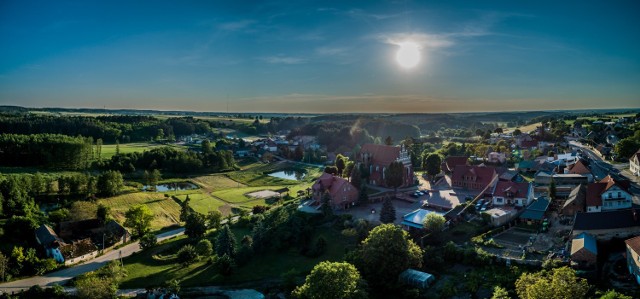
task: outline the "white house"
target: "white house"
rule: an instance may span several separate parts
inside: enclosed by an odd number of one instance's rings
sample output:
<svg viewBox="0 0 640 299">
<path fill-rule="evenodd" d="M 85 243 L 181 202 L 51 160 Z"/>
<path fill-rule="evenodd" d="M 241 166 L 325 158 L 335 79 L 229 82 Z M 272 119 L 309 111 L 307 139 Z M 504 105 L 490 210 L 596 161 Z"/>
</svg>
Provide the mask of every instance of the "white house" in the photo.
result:
<svg viewBox="0 0 640 299">
<path fill-rule="evenodd" d="M 622 183 L 616 182 L 610 175 L 597 182 L 589 184 L 587 187 L 587 199 L 586 197 L 587 212 L 597 212 L 624 209 L 632 208 L 632 196 L 628 190 L 628 182 Z"/>
<path fill-rule="evenodd" d="M 518 183 L 511 181 L 498 181 L 493 190 L 493 195 L 492 199 L 495 206 L 509 205 L 522 207 L 527 206 L 532 202 L 533 198 L 533 185 L 529 183 L 524 182 Z"/>
<path fill-rule="evenodd" d="M 639 150 L 629 159 L 630 167 L 630 171 L 633 175 L 638 176 L 640 176 L 640 150 Z"/>
</svg>

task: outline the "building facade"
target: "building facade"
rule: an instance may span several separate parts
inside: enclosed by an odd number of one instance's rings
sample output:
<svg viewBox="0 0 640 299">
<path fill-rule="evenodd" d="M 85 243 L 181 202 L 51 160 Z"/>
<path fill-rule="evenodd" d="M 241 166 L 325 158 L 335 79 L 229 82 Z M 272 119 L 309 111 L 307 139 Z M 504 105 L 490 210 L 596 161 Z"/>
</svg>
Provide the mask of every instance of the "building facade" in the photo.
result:
<svg viewBox="0 0 640 299">
<path fill-rule="evenodd" d="M 400 162 L 404 165 L 402 183 L 400 187 L 406 187 L 412 185 L 414 182 L 414 174 L 410 155 L 404 145 L 398 146 L 394 146 L 375 144 L 364 144 L 357 156 L 357 167 L 361 166 L 368 170 L 369 176 L 367 183 L 378 186 L 388 187 L 386 183 L 386 172 L 392 162 Z"/>
</svg>

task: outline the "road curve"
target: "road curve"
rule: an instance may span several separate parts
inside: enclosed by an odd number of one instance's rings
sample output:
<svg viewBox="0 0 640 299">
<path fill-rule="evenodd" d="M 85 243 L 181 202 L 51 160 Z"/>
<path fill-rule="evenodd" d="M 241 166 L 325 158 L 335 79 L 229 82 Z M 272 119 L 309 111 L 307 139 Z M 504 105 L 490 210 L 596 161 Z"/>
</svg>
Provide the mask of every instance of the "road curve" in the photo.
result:
<svg viewBox="0 0 640 299">
<path fill-rule="evenodd" d="M 0 293 L 6 293 L 10 294 L 14 292 L 25 290 L 35 285 L 40 285 L 41 287 L 52 286 L 58 284 L 63 284 L 69 280 L 79 275 L 95 270 L 99 268 L 109 261 L 129 256 L 134 253 L 140 251 L 140 247 L 138 242 L 134 242 L 119 249 L 110 251 L 103 255 L 75 266 L 58 271 L 49 273 L 42 276 L 37 276 L 0 284 Z M 159 241 L 184 234 L 184 228 L 180 228 L 155 235 Z"/>
</svg>

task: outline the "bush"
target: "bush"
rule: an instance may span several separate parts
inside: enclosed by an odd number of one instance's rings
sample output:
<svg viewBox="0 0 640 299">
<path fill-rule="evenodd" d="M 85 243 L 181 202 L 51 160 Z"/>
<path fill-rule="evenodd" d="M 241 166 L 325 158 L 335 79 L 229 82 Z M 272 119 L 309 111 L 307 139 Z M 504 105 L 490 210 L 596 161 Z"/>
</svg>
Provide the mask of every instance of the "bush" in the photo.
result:
<svg viewBox="0 0 640 299">
<path fill-rule="evenodd" d="M 217 261 L 220 273 L 221 274 L 225 276 L 231 275 L 235 266 L 235 261 L 229 256 L 225 254 L 221 257 L 219 257 L 218 261 Z"/>
<path fill-rule="evenodd" d="M 183 266 L 187 266 L 191 264 L 197 260 L 198 256 L 198 255 L 195 248 L 191 245 L 185 245 L 178 251 L 177 256 L 178 262 L 182 264 Z"/>
<path fill-rule="evenodd" d="M 213 252 L 213 248 L 212 244 L 209 240 L 205 239 L 202 239 L 196 244 L 195 249 L 198 255 L 202 257 L 206 257 L 211 256 Z"/>
<path fill-rule="evenodd" d="M 157 237 L 152 233 L 147 233 L 141 237 L 139 242 L 142 250 L 145 250 L 149 248 L 154 247 L 157 243 Z"/>
</svg>

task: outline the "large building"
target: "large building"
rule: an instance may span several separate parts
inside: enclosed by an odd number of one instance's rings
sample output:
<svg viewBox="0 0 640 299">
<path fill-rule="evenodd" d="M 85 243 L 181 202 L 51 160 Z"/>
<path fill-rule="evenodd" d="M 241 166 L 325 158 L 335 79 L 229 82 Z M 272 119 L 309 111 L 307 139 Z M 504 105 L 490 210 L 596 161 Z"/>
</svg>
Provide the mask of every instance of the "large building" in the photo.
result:
<svg viewBox="0 0 640 299">
<path fill-rule="evenodd" d="M 597 182 L 589 184 L 586 191 L 586 202 L 587 212 L 598 212 L 610 210 L 628 209 L 632 207 L 632 196 L 628 190 L 629 186 L 629 181 L 624 181 L 616 182 L 610 175 Z"/>
<path fill-rule="evenodd" d="M 457 188 L 461 188 L 473 190 L 482 190 L 490 184 L 498 175 L 495 168 L 493 167 L 482 165 L 477 166 L 457 165 L 454 170 L 451 176 L 452 187 Z M 488 190 L 489 194 L 492 190 Z"/>
<path fill-rule="evenodd" d="M 412 185 L 414 182 L 414 176 L 410 154 L 403 145 L 399 146 L 392 146 L 376 144 L 364 144 L 357 156 L 357 167 L 362 165 L 368 169 L 369 175 L 368 183 L 372 185 L 388 187 L 385 180 L 386 176 L 385 173 L 391 163 L 398 161 L 402 163 L 404 167 L 402 185 L 399 187 L 404 187 Z"/>
<path fill-rule="evenodd" d="M 525 182 L 518 183 L 511 181 L 499 181 L 495 186 L 493 190 L 493 204 L 499 206 L 506 205 L 510 205 L 522 207 L 529 205 L 533 199 L 533 185 L 529 183 Z"/>
<path fill-rule="evenodd" d="M 360 191 L 347 180 L 324 172 L 323 175 L 312 185 L 313 198 L 318 204 L 322 204 L 324 194 L 328 192 L 328 193 L 331 198 L 330 202 L 333 209 L 347 209 L 357 201 Z"/>
</svg>

